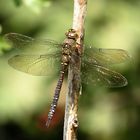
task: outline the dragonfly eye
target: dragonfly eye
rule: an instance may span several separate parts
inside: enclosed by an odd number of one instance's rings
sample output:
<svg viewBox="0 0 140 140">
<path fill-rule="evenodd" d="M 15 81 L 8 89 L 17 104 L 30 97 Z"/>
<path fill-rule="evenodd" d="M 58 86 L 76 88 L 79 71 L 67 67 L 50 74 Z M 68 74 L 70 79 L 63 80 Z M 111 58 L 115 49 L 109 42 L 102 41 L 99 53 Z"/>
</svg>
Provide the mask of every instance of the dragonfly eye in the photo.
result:
<svg viewBox="0 0 140 140">
<path fill-rule="evenodd" d="M 65 34 L 67 37 L 68 38 L 76 40 L 78 38 L 78 34 L 77 34 L 76 30 L 72 29 L 69 29 Z"/>
</svg>

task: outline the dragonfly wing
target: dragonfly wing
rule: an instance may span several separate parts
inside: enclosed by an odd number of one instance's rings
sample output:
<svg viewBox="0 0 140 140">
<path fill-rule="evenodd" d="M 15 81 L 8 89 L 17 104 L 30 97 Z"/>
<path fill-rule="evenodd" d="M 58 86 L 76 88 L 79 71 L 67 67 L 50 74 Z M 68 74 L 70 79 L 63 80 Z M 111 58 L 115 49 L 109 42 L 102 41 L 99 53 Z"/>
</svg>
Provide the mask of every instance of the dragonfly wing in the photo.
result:
<svg viewBox="0 0 140 140">
<path fill-rule="evenodd" d="M 28 49 L 26 50 L 28 51 L 30 50 L 31 52 L 35 51 L 39 53 L 41 53 L 45 51 L 46 52 L 50 51 L 48 50 L 56 49 L 60 49 L 61 44 L 60 44 L 53 40 L 47 39 L 35 39 L 21 34 L 15 33 L 10 33 L 6 34 L 4 38 L 13 45 L 13 47 L 24 50 Z"/>
<path fill-rule="evenodd" d="M 117 72 L 111 70 L 105 67 L 98 65 L 93 65 L 92 67 L 87 65 L 84 67 L 84 71 L 82 71 L 82 82 L 88 84 L 98 85 L 110 87 L 122 87 L 127 85 L 127 80 L 124 76 Z"/>
<path fill-rule="evenodd" d="M 41 76 L 48 75 L 53 72 L 54 68 L 55 65 L 56 67 L 56 64 L 53 64 L 57 61 L 59 61 L 59 59 L 53 59 L 55 58 L 47 55 L 16 55 L 14 56 L 13 57 L 9 59 L 8 64 L 9 62 L 9 65 L 18 70 L 29 74 L 37 76 Z"/>
<path fill-rule="evenodd" d="M 27 45 L 31 45 L 34 41 L 34 39 L 30 37 L 16 33 L 9 33 L 5 35 L 4 38 L 8 41 L 14 44 L 12 45 L 17 48 L 21 48 Z"/>
<path fill-rule="evenodd" d="M 116 64 L 121 63 L 125 61 L 130 59 L 130 56 L 127 51 L 120 49 L 110 49 L 94 48 L 86 48 L 84 54 L 85 54 L 84 57 L 85 60 L 94 64 L 101 65 L 105 65 Z"/>
</svg>

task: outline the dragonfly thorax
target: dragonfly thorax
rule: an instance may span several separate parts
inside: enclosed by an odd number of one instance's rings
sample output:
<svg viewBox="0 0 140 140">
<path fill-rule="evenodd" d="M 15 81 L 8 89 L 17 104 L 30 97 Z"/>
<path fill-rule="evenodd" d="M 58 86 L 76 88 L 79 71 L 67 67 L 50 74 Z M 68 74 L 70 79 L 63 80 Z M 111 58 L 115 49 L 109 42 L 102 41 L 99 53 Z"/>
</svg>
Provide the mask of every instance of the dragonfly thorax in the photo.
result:
<svg viewBox="0 0 140 140">
<path fill-rule="evenodd" d="M 63 44 L 62 51 L 62 62 L 64 65 L 68 65 L 69 61 L 70 61 L 71 55 L 72 51 L 71 53 L 72 49 L 71 47 L 73 47 L 70 45 L 73 45 L 69 42 L 68 44 L 67 42 Z M 66 39 L 66 41 L 67 41 L 67 40 Z M 70 44 L 69 45 L 69 43 L 70 43 Z"/>
<path fill-rule="evenodd" d="M 69 62 L 71 58 L 72 53 L 75 51 L 76 45 L 76 41 L 78 37 L 78 36 L 77 32 L 73 29 L 69 29 L 65 34 L 67 38 L 64 40 L 62 48 L 62 64 L 67 65 L 68 65 Z"/>
</svg>

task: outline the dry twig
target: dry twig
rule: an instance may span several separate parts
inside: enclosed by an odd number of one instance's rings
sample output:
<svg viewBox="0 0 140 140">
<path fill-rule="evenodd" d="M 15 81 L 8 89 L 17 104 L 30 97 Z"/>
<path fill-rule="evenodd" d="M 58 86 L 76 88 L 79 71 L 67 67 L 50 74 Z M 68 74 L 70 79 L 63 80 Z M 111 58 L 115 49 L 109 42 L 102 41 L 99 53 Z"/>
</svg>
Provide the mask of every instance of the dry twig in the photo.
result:
<svg viewBox="0 0 140 140">
<path fill-rule="evenodd" d="M 72 28 L 76 30 L 79 37 L 77 40 L 79 51 L 79 54 L 75 53 L 73 57 L 72 55 L 72 61 L 69 65 L 68 80 L 68 92 L 66 96 L 66 103 L 64 128 L 63 140 L 77 140 L 76 133 L 78 126 L 78 114 L 77 116 L 78 108 L 78 101 L 80 93 L 81 86 L 80 77 L 81 59 L 81 54 L 83 49 L 84 31 L 84 23 L 86 12 L 87 0 L 74 0 L 74 11 L 73 20 L 73 24 Z"/>
</svg>

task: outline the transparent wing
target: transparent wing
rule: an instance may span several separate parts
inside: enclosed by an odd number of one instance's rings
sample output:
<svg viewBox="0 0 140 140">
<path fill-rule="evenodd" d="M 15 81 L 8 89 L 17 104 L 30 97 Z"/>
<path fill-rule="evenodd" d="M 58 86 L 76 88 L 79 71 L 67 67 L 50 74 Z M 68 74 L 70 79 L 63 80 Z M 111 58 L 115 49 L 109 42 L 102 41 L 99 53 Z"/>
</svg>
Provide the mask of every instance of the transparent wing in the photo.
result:
<svg viewBox="0 0 140 140">
<path fill-rule="evenodd" d="M 59 61 L 59 57 L 57 57 L 57 59 L 52 56 L 46 55 L 17 55 L 9 59 L 8 64 L 9 62 L 9 65 L 18 70 L 32 75 L 39 76 L 50 75 L 48 74 L 52 73 L 56 65 L 56 61 Z M 59 72 L 59 69 L 58 70 Z"/>
<path fill-rule="evenodd" d="M 30 49 L 30 52 L 34 53 L 33 52 L 35 51 L 39 53 L 48 52 L 49 50 L 56 49 L 60 49 L 61 44 L 60 44 L 55 41 L 48 39 L 35 39 L 21 34 L 15 33 L 9 33 L 7 34 L 6 34 L 4 38 L 13 45 L 13 47 L 20 49 L 23 49 L 21 50 L 26 49 L 24 50 L 28 49 L 28 52 Z"/>
<path fill-rule="evenodd" d="M 98 65 L 94 65 L 91 67 L 90 65 L 86 65 L 86 63 L 82 69 L 82 82 L 86 84 L 97 85 L 105 86 L 110 87 L 122 87 L 127 85 L 127 79 L 119 73 L 111 70 L 105 67 Z"/>
<path fill-rule="evenodd" d="M 94 48 L 85 48 L 84 55 L 84 60 L 89 62 L 90 63 L 100 65 L 107 65 L 121 63 L 129 59 L 130 59 L 130 57 L 128 53 L 127 52 L 127 51 L 120 49 L 110 49 Z"/>
</svg>

